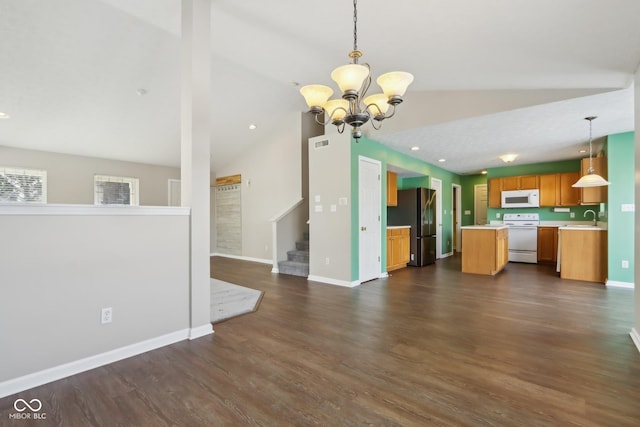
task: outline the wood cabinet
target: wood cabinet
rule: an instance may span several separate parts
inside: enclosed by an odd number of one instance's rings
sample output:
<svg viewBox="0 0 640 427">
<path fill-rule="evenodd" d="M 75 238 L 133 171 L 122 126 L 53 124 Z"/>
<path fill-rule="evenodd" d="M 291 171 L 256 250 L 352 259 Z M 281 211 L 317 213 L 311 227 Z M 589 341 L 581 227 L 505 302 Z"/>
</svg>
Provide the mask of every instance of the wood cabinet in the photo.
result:
<svg viewBox="0 0 640 427">
<path fill-rule="evenodd" d="M 472 226 L 462 228 L 462 272 L 489 275 L 495 275 L 504 268 L 508 261 L 508 227 L 490 227 Z"/>
<path fill-rule="evenodd" d="M 387 206 L 397 206 L 397 173 L 387 171 Z"/>
<path fill-rule="evenodd" d="M 547 263 L 554 264 L 557 262 L 558 242 L 558 227 L 538 227 L 538 236 L 537 257 L 538 263 Z"/>
<path fill-rule="evenodd" d="M 571 186 L 579 179 L 579 172 L 569 172 L 565 173 L 539 175 L 540 193 L 540 206 L 575 206 L 579 204 L 580 198 L 580 189 Z"/>
<path fill-rule="evenodd" d="M 560 277 L 564 279 L 569 279 L 605 283 L 607 278 L 607 230 L 581 230 L 561 229 L 560 232 Z"/>
<path fill-rule="evenodd" d="M 607 202 L 608 190 L 608 186 L 604 186 L 600 187 L 585 187 L 581 189 L 580 205 L 593 205 Z M 601 176 L 605 179 L 607 179 L 607 159 L 604 157 L 596 157 L 591 159 L 594 172 L 595 173 Z M 584 175 L 588 173 L 589 167 L 589 157 L 581 160 L 581 174 Z"/>
<path fill-rule="evenodd" d="M 410 228 L 407 227 L 403 228 L 399 228 L 387 229 L 387 271 L 390 271 L 405 267 L 410 260 Z"/>
<path fill-rule="evenodd" d="M 502 178 L 494 178 L 488 180 L 489 188 L 489 208 L 500 208 L 501 206 Z"/>
<path fill-rule="evenodd" d="M 514 176 L 488 179 L 489 189 L 489 207 L 494 208 L 501 208 L 501 191 L 518 190 L 535 189 L 539 188 L 539 175 L 528 175 L 526 176 Z"/>
</svg>

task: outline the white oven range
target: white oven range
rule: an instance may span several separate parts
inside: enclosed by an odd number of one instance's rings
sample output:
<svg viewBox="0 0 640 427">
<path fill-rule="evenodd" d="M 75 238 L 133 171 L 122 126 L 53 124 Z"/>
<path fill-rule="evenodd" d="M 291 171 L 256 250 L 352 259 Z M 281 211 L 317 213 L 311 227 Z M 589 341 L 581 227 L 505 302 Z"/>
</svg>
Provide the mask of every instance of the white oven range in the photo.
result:
<svg viewBox="0 0 640 427">
<path fill-rule="evenodd" d="M 509 253 L 508 260 L 511 262 L 537 263 L 537 230 L 540 222 L 538 213 L 523 213 L 519 214 L 504 214 L 503 219 L 504 225 L 509 225 Z"/>
</svg>

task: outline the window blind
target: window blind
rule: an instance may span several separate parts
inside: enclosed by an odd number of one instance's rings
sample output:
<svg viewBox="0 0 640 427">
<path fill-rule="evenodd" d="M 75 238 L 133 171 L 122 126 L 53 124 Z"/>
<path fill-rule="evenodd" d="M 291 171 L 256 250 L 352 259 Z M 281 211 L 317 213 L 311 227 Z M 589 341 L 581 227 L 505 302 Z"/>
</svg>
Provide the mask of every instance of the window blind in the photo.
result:
<svg viewBox="0 0 640 427">
<path fill-rule="evenodd" d="M 0 167 L 0 202 L 29 203 L 47 203 L 47 174 L 46 170 L 18 168 L 12 167 Z"/>
<path fill-rule="evenodd" d="M 94 202 L 98 205 L 138 205 L 138 192 L 139 180 L 135 178 L 101 175 L 94 175 Z"/>
</svg>

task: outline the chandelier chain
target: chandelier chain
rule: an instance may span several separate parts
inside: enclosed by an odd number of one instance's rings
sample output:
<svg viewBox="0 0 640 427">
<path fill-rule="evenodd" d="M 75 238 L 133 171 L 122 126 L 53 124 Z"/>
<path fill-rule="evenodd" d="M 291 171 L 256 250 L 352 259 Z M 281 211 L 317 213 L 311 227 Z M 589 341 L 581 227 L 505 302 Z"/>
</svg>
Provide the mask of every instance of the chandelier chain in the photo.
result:
<svg viewBox="0 0 640 427">
<path fill-rule="evenodd" d="M 357 0 L 354 0 L 353 4 L 354 6 L 354 13 L 353 17 L 354 27 L 354 42 L 353 51 L 357 51 L 358 50 L 357 45 Z"/>
</svg>

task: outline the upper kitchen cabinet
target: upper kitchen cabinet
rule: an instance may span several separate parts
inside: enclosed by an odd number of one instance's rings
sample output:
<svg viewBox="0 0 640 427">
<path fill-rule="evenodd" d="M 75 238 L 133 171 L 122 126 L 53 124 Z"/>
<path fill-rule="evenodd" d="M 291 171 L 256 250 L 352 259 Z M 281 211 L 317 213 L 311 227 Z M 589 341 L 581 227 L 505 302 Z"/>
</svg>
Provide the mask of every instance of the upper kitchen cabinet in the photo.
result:
<svg viewBox="0 0 640 427">
<path fill-rule="evenodd" d="M 501 178 L 502 182 L 502 191 L 513 190 L 518 190 L 539 189 L 539 175 L 530 175 L 528 176 L 517 176 L 505 177 Z"/>
<path fill-rule="evenodd" d="M 488 180 L 489 186 L 489 208 L 500 208 L 501 204 L 502 178 L 494 178 Z"/>
<path fill-rule="evenodd" d="M 518 190 L 538 189 L 540 184 L 539 177 L 538 175 L 530 175 L 526 176 L 514 176 L 488 179 L 489 187 L 489 208 L 501 208 L 501 191 Z"/>
<path fill-rule="evenodd" d="M 397 206 L 397 173 L 387 171 L 387 206 Z"/>
<path fill-rule="evenodd" d="M 579 204 L 580 196 L 580 189 L 571 186 L 579 179 L 579 172 L 567 172 L 567 173 L 539 175 L 540 191 L 540 206 L 543 207 L 547 206 L 551 207 L 556 206 L 575 206 Z"/>
<path fill-rule="evenodd" d="M 581 188 L 580 205 L 594 205 L 607 202 L 608 190 L 608 186 L 602 186 L 600 187 L 585 187 Z M 607 159 L 604 157 L 595 157 L 591 159 L 594 173 L 599 175 L 606 179 L 607 179 Z M 590 164 L 589 157 L 581 160 L 581 172 L 583 176 L 588 173 Z"/>
</svg>

